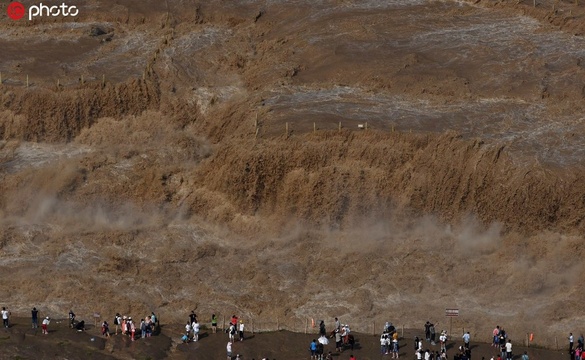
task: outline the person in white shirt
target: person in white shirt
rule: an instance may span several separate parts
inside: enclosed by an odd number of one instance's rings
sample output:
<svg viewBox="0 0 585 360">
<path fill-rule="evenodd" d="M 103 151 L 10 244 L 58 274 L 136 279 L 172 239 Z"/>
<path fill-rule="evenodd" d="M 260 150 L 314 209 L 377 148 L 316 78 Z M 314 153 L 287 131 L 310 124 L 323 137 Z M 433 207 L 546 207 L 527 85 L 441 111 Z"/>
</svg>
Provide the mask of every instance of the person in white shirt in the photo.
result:
<svg viewBox="0 0 585 360">
<path fill-rule="evenodd" d="M 193 341 L 198 341 L 198 336 L 200 329 L 200 325 L 196 319 L 191 325 L 193 333 Z"/>
<path fill-rule="evenodd" d="M 48 334 L 48 326 L 50 322 L 50 318 L 48 317 L 46 317 L 42 322 L 42 333 L 44 334 Z"/>
<path fill-rule="evenodd" d="M 186 323 L 185 328 L 185 332 L 188 338 L 190 336 L 191 330 L 191 325 L 188 323 Z"/>
<path fill-rule="evenodd" d="M 240 320 L 239 327 L 239 340 L 242 341 L 244 340 L 244 324 L 242 320 Z"/>
<path fill-rule="evenodd" d="M 470 348 L 469 341 L 470 343 L 470 333 L 468 332 L 466 332 L 462 337 L 464 341 L 465 350 Z"/>
<path fill-rule="evenodd" d="M 347 343 L 348 339 L 348 337 L 347 339 L 349 333 L 347 327 L 347 325 L 342 325 L 341 331 L 341 335 L 344 343 Z"/>
<path fill-rule="evenodd" d="M 7 328 L 9 327 L 9 317 L 10 313 L 4 306 L 1 311 L 3 322 L 4 327 Z"/>
<path fill-rule="evenodd" d="M 381 355 L 384 355 L 388 354 L 388 349 L 387 344 L 388 338 L 387 334 L 382 334 L 380 338 L 380 351 Z"/>
<path fill-rule="evenodd" d="M 114 321 L 115 329 L 115 335 L 119 334 L 118 333 L 118 329 L 121 327 L 122 321 L 122 316 L 118 313 L 116 313 Z"/>
<path fill-rule="evenodd" d="M 233 324 L 231 324 L 228 331 L 229 338 L 230 342 L 232 342 L 233 343 L 235 338 L 236 328 Z"/>
<path fill-rule="evenodd" d="M 335 335 L 336 346 L 336 350 L 337 352 L 341 352 L 342 348 L 342 333 L 340 332 L 336 332 Z"/>
<path fill-rule="evenodd" d="M 425 360 L 429 360 L 431 359 L 431 355 L 429 350 L 427 349 L 424 354 L 424 358 Z"/>
<path fill-rule="evenodd" d="M 417 350 L 415 356 L 416 354 L 416 359 L 418 360 L 422 360 L 422 352 L 421 350 Z"/>
<path fill-rule="evenodd" d="M 506 344 L 506 359 L 508 360 L 512 360 L 512 345 L 511 340 L 507 340 L 509 341 Z"/>
<path fill-rule="evenodd" d="M 446 352 L 446 344 L 447 336 L 445 331 L 443 331 L 440 336 L 439 338 L 440 344 L 440 348 L 441 352 Z"/>
<path fill-rule="evenodd" d="M 226 346 L 227 354 L 227 359 L 230 360 L 232 359 L 232 344 L 229 340 Z"/>
</svg>

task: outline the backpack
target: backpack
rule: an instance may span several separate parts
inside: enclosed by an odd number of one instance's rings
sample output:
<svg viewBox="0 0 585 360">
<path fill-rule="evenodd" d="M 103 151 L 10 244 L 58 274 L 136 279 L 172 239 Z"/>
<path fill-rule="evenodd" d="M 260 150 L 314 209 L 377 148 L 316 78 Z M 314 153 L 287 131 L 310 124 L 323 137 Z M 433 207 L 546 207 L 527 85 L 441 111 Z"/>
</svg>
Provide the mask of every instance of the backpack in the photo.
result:
<svg viewBox="0 0 585 360">
<path fill-rule="evenodd" d="M 236 333 L 236 329 L 235 326 L 232 325 L 230 328 L 230 334 L 233 335 Z"/>
<path fill-rule="evenodd" d="M 118 318 L 119 320 L 118 316 L 115 316 L 115 318 L 113 324 L 115 325 L 119 325 L 119 321 Z"/>
</svg>

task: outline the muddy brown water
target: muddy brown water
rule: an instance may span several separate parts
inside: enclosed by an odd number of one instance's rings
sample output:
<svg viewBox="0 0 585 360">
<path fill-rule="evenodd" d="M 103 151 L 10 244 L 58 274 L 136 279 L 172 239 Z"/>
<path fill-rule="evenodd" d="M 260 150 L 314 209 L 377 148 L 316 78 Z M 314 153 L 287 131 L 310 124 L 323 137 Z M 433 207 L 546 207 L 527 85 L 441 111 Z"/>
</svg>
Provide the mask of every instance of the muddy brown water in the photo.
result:
<svg viewBox="0 0 585 360">
<path fill-rule="evenodd" d="M 311 130 L 313 121 L 321 128 L 333 128 L 340 121 L 353 129 L 367 121 L 372 128 L 437 132 L 455 130 L 467 135 L 506 142 L 521 154 L 552 164 L 571 165 L 580 164 L 585 148 L 582 140 L 583 122 L 581 114 L 582 84 L 585 80 L 585 40 L 551 28 L 532 18 L 497 9 L 490 9 L 454 1 L 395 1 L 373 2 L 329 1 L 305 2 L 246 1 L 228 6 L 212 1 L 198 8 L 203 15 L 215 16 L 223 6 L 226 15 L 262 13 L 257 26 L 279 23 L 259 39 L 268 41 L 283 40 L 285 45 L 275 48 L 278 52 L 289 47 L 287 57 L 283 63 L 254 59 L 254 44 L 240 44 L 251 48 L 237 49 L 242 30 L 252 37 L 262 30 L 230 26 L 213 19 L 199 26 L 188 26 L 184 17 L 193 16 L 195 9 L 171 1 L 169 9 L 180 24 L 173 40 L 166 45 L 159 60 L 181 77 L 181 81 L 213 90 L 219 98 L 229 99 L 243 90 L 240 77 L 216 71 L 216 64 L 227 49 L 248 55 L 247 65 L 260 76 L 271 71 L 295 71 L 291 82 L 273 86 L 262 85 L 255 91 L 271 109 L 265 120 L 267 133 L 281 132 L 284 121 L 297 131 Z M 27 73 L 40 85 L 46 85 L 46 78 L 61 79 L 61 84 L 75 84 L 85 74 L 85 80 L 99 82 L 104 75 L 109 81 L 119 81 L 129 76 L 140 77 L 148 61 L 142 55 L 156 50 L 168 37 L 167 31 L 140 24 L 124 26 L 107 17 L 108 2 L 86 9 L 82 22 L 39 23 L 25 30 L 11 26 L 0 38 L 0 46 L 4 49 L 0 66 L 6 84 L 22 84 Z M 147 2 L 141 5 L 125 4 L 129 17 L 156 16 L 166 10 Z M 94 25 L 116 34 L 112 41 L 87 36 Z M 282 56 L 275 52 L 275 61 Z"/>
<path fill-rule="evenodd" d="M 464 315 L 456 326 L 475 327 L 474 337 L 506 318 L 517 335 L 535 331 L 538 344 L 550 347 L 583 324 L 578 297 L 582 275 L 582 237 L 572 231 L 583 226 L 580 174 L 566 181 L 545 169 L 504 166 L 496 148 L 503 143 L 510 162 L 574 167 L 583 163 L 583 130 L 584 39 L 505 8 L 489 8 L 452 1 L 211 1 L 198 3 L 150 1 L 138 2 L 92 1 L 78 21 L 11 22 L 4 14 L 0 21 L 0 71 L 3 79 L 1 104 L 2 146 L 0 218 L 1 222 L 0 289 L 6 306 L 23 312 L 41 302 L 47 312 L 65 313 L 71 305 L 86 313 L 155 310 L 178 315 L 190 309 L 269 317 L 275 314 L 302 321 L 315 316 L 346 316 L 362 332 L 390 311 L 411 327 L 422 318 L 442 316 L 445 307 L 460 306 Z M 278 332 L 265 341 L 262 333 L 241 345 L 244 356 L 304 356 L 310 336 Z M 208 358 L 222 357 L 226 340 L 214 335 L 198 344 L 176 346 L 177 333 L 157 338 L 156 351 L 189 355 L 208 341 L 217 341 Z M 297 134 L 339 127 L 355 130 L 366 122 L 371 129 L 383 131 L 370 136 L 330 135 L 293 139 Z M 13 352 L 37 350 L 17 325 L 10 339 Z M 114 348 L 151 352 L 146 342 L 111 341 Z M 396 217 L 375 207 L 386 201 L 409 209 Z M 372 345 L 359 350 L 360 358 L 375 357 L 378 339 L 372 335 Z M 93 350 L 81 333 L 81 348 L 72 347 L 71 354 Z M 102 26 L 111 36 L 90 37 L 93 26 Z M 344 228 L 344 220 L 356 215 L 364 222 Z M 288 144 L 282 136 L 287 122 L 293 138 Z M 339 267 L 351 268 L 349 275 L 340 280 Z M 254 119 L 258 119 L 258 141 L 254 142 Z M 448 129 L 464 135 L 463 140 L 445 133 Z M 403 340 L 407 357 L 411 335 Z M 71 290 L 92 292 L 80 298 Z"/>
</svg>

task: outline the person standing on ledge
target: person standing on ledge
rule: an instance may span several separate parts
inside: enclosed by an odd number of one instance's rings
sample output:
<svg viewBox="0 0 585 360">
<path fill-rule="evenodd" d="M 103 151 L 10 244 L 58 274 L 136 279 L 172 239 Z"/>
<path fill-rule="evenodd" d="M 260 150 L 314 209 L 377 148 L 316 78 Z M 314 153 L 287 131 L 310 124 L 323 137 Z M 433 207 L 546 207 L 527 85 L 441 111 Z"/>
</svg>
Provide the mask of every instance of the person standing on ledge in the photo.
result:
<svg viewBox="0 0 585 360">
<path fill-rule="evenodd" d="M 160 333 L 160 319 L 156 316 L 154 312 L 151 312 L 150 319 L 151 317 L 151 325 L 152 323 L 151 330 L 151 334 Z"/>
<path fill-rule="evenodd" d="M 73 328 L 74 328 L 75 314 L 71 309 L 69 313 L 69 317 L 70 327 Z"/>
<path fill-rule="evenodd" d="M 195 319 L 195 320 L 191 326 L 192 327 L 193 335 L 193 341 L 198 341 L 199 337 L 200 328 L 200 324 L 198 322 L 196 318 Z"/>
<path fill-rule="evenodd" d="M 468 330 L 462 337 L 464 341 L 464 346 L 466 350 L 470 349 L 470 334 Z"/>
<path fill-rule="evenodd" d="M 230 325 L 228 331 L 228 335 L 230 342 L 232 342 L 233 343 L 235 339 L 235 335 L 237 331 L 236 329 L 236 325 L 234 325 L 230 323 Z"/>
<path fill-rule="evenodd" d="M 232 360 L 232 343 L 229 341 L 228 341 L 226 346 L 227 354 L 227 358 L 228 360 Z"/>
<path fill-rule="evenodd" d="M 110 336 L 109 324 L 104 320 L 102 324 L 101 333 L 102 331 L 102 336 L 109 338 Z"/>
<path fill-rule="evenodd" d="M 342 350 L 342 336 L 341 332 L 336 332 L 335 334 L 336 350 L 337 352 L 341 352 Z"/>
<path fill-rule="evenodd" d="M 569 342 L 569 352 L 570 354 L 573 350 L 574 342 L 574 337 L 572 333 L 573 332 L 571 332 L 568 338 Z"/>
<path fill-rule="evenodd" d="M 119 334 L 118 333 L 118 331 L 121 327 L 122 320 L 122 316 L 118 313 L 117 312 L 114 319 L 115 331 L 115 335 Z"/>
<path fill-rule="evenodd" d="M 48 334 L 48 326 L 50 322 L 50 318 L 48 316 L 43 320 L 42 325 L 42 333 L 44 334 Z"/>
<path fill-rule="evenodd" d="M 436 332 L 435 327 L 433 323 L 431 323 L 429 329 L 430 333 L 431 345 L 436 345 Z"/>
<path fill-rule="evenodd" d="M 217 329 L 217 325 L 218 321 L 216 314 L 212 314 L 211 318 L 211 322 L 212 332 L 215 333 L 216 333 Z"/>
<path fill-rule="evenodd" d="M 510 339 L 509 338 L 506 344 L 506 359 L 508 360 L 512 360 L 512 343 Z"/>
<path fill-rule="evenodd" d="M 321 321 L 319 325 L 319 335 L 322 336 L 326 336 L 326 329 L 325 325 L 324 320 L 321 320 Z"/>
<path fill-rule="evenodd" d="M 3 322 L 4 327 L 7 328 L 9 327 L 9 318 L 10 312 L 4 307 L 3 307 L 1 312 L 2 316 Z"/>
<path fill-rule="evenodd" d="M 499 342 L 500 328 L 498 324 L 494 329 L 492 333 L 493 337 L 493 341 L 492 346 L 496 347 L 497 349 L 499 346 Z"/>
<path fill-rule="evenodd" d="M 35 306 L 34 306 L 31 312 L 32 322 L 32 327 L 33 329 L 37 329 L 38 327 L 38 317 L 39 313 Z"/>
<path fill-rule="evenodd" d="M 310 344 L 309 348 L 311 355 L 311 359 L 316 359 L 317 357 L 317 342 L 314 338 Z"/>
<path fill-rule="evenodd" d="M 445 330 L 443 330 L 439 338 L 440 346 L 440 351 L 446 353 L 446 349 L 447 333 Z"/>
<path fill-rule="evenodd" d="M 185 326 L 185 333 L 189 339 L 191 331 L 192 327 L 191 329 L 191 325 L 188 321 Z"/>
<path fill-rule="evenodd" d="M 427 342 L 430 341 L 430 321 L 427 321 L 424 326 L 425 332 L 425 337 Z"/>
<path fill-rule="evenodd" d="M 244 325 L 243 320 L 240 319 L 239 328 L 239 341 L 243 341 L 244 339 Z"/>
</svg>

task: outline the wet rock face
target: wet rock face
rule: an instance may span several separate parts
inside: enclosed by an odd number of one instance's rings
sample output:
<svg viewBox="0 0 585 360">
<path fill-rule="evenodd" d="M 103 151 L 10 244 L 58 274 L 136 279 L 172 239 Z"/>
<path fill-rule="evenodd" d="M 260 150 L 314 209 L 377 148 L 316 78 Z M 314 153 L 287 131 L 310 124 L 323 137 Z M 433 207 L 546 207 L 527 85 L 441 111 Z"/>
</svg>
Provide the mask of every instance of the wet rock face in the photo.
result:
<svg viewBox="0 0 585 360">
<path fill-rule="evenodd" d="M 90 30 L 90 36 L 94 37 L 106 34 L 108 32 L 101 27 L 97 26 L 93 26 Z"/>
</svg>

